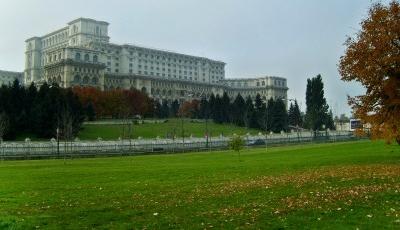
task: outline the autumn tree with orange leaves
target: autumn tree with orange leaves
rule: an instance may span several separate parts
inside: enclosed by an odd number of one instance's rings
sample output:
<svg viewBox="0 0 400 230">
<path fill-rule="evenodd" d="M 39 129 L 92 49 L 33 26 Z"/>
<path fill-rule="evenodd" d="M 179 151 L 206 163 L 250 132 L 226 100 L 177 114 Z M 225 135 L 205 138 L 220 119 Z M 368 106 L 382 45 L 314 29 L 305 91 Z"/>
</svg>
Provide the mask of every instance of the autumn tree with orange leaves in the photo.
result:
<svg viewBox="0 0 400 230">
<path fill-rule="evenodd" d="M 354 97 L 349 99 L 349 103 L 354 111 L 356 117 L 360 119 L 366 124 L 371 124 L 371 134 L 373 139 L 384 138 L 389 144 L 394 140 L 400 145 L 400 5 L 398 1 L 393 1 L 388 5 L 384 5 L 380 3 L 372 5 L 367 18 L 361 22 L 361 29 L 354 38 L 348 38 L 345 44 L 347 49 L 344 56 L 340 58 L 339 71 L 344 81 L 356 81 L 361 83 L 366 89 L 366 94 Z"/>
</svg>

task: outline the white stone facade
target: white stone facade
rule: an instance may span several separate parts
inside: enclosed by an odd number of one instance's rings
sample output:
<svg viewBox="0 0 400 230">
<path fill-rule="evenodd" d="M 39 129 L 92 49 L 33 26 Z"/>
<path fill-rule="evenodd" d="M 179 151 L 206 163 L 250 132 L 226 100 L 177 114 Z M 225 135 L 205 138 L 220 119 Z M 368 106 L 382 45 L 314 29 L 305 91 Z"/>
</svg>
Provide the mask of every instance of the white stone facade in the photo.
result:
<svg viewBox="0 0 400 230">
<path fill-rule="evenodd" d="M 65 27 L 41 37 L 34 37 L 26 40 L 25 84 L 47 82 L 55 82 L 64 87 L 79 85 L 84 86 L 93 86 L 105 90 L 116 88 L 122 88 L 126 89 L 133 88 L 144 91 L 154 98 L 171 100 L 175 99 L 186 100 L 214 94 L 222 94 L 225 90 L 232 98 L 239 92 L 246 96 L 254 96 L 258 93 L 262 94 L 263 98 L 278 97 L 286 99 L 287 88 L 285 78 L 270 77 L 247 79 L 225 79 L 225 63 L 207 58 L 181 54 L 174 52 L 128 44 L 120 45 L 110 43 L 108 33 L 108 23 L 91 19 L 80 18 L 70 22 Z M 273 84 L 278 80 L 282 85 Z"/>
</svg>

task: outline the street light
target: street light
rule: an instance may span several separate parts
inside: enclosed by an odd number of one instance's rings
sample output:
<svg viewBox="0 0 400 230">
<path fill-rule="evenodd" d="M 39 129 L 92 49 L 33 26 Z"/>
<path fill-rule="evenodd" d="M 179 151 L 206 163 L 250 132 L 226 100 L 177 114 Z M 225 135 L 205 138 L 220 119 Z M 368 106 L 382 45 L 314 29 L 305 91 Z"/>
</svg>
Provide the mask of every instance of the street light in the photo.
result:
<svg viewBox="0 0 400 230">
<path fill-rule="evenodd" d="M 57 146 L 57 157 L 59 157 L 59 138 L 60 130 L 57 126 L 56 132 Z"/>
</svg>

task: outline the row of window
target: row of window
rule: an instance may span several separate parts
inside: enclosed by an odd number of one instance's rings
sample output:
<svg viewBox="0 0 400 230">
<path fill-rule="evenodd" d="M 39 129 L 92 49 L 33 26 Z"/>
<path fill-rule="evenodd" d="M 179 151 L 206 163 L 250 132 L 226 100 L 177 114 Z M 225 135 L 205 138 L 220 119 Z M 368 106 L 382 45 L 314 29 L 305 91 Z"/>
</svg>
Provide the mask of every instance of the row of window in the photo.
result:
<svg viewBox="0 0 400 230">
<path fill-rule="evenodd" d="M 178 63 L 191 64 L 197 65 L 201 63 L 204 67 L 206 65 L 206 61 L 200 61 L 194 59 L 196 58 L 187 58 L 179 55 L 167 54 L 168 55 L 162 54 L 157 54 L 143 53 L 143 51 L 141 51 L 137 53 L 137 57 L 142 57 L 147 59 L 150 60 L 160 60 Z M 108 48 L 107 52 L 103 47 L 100 51 L 109 53 L 110 54 L 120 55 L 120 50 L 115 50 L 114 52 Z M 219 64 L 211 64 L 211 68 L 217 70 L 222 70 L 224 69 L 223 65 Z M 133 56 L 135 52 L 133 51 L 129 51 L 129 56 Z M 109 57 L 108 56 L 109 60 L 111 59 L 110 55 Z M 130 58 L 131 62 L 133 58 Z"/>
<path fill-rule="evenodd" d="M 93 69 L 83 68 L 74 67 L 74 71 L 77 72 L 90 73 L 94 73 L 99 74 L 100 71 L 98 70 Z"/>
<path fill-rule="evenodd" d="M 61 42 L 65 41 L 68 37 L 68 32 L 66 31 L 52 36 L 42 41 L 42 47 L 44 48 L 50 46 L 51 46 L 60 42 Z"/>
<path fill-rule="evenodd" d="M 94 84 L 94 85 L 98 84 L 99 81 L 97 77 L 95 77 L 89 78 L 88 76 L 84 76 L 82 79 L 80 75 L 76 75 L 75 74 L 73 82 L 74 81 L 76 83 L 90 84 Z"/>
<path fill-rule="evenodd" d="M 78 51 L 75 55 L 75 60 L 77 61 L 81 61 L 81 55 Z M 87 62 L 91 61 L 90 60 L 90 58 L 89 54 L 85 54 L 84 57 L 84 59 L 83 60 Z M 93 55 L 92 61 L 94 62 L 98 62 L 98 57 L 97 55 Z"/>
</svg>

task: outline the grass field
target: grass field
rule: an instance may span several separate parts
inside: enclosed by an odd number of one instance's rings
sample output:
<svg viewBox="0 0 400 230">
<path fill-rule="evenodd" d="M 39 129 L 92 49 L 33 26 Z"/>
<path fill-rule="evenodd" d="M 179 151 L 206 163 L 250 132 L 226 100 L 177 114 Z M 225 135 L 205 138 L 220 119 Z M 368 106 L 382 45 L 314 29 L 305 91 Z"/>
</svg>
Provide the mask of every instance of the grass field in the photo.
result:
<svg viewBox="0 0 400 230">
<path fill-rule="evenodd" d="M 235 153 L 228 151 L 171 155 L 158 155 L 131 157 L 101 158 L 67 160 L 64 165 L 64 160 L 18 161 L 10 161 L 0 162 L 0 229 L 45 229 L 64 228 L 68 229 L 89 228 L 112 229 L 212 229 L 254 228 L 269 229 L 284 228 L 297 229 L 301 228 L 314 229 L 400 229 L 400 146 L 387 146 L 380 142 L 358 142 L 282 147 L 268 149 L 251 149 L 242 151 L 240 161 Z"/>
<path fill-rule="evenodd" d="M 167 137 L 168 134 L 172 135 L 174 132 L 177 137 L 182 137 L 182 127 L 181 120 L 177 119 L 169 119 L 166 123 L 152 124 L 146 123 L 144 124 L 134 125 L 132 135 L 135 138 L 140 137 L 144 138 Z M 116 140 L 122 135 L 123 125 L 85 124 L 78 136 L 81 140 L 94 140 L 100 137 L 104 140 Z M 257 134 L 260 130 L 248 129 L 228 124 L 217 124 L 210 121 L 208 123 L 208 129 L 211 136 L 219 136 L 220 134 L 227 135 L 231 135 L 234 133 L 242 135 L 248 133 L 253 134 Z M 184 120 L 184 135 L 187 136 L 193 135 L 195 137 L 204 137 L 206 131 L 206 127 L 205 123 L 201 122 L 194 123 L 189 120 Z"/>
</svg>

